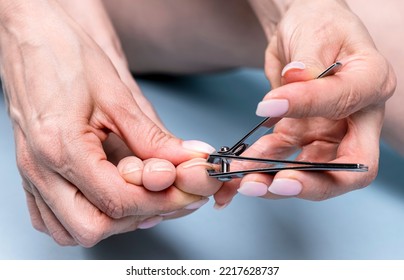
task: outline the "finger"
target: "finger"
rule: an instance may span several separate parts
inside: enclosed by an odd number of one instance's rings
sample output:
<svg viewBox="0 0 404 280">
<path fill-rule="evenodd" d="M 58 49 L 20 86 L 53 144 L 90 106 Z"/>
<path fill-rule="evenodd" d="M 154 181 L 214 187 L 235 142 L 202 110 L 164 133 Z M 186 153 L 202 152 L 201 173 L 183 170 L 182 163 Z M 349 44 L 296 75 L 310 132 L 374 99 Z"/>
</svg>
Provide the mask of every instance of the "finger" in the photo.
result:
<svg viewBox="0 0 404 280">
<path fill-rule="evenodd" d="M 170 162 L 166 160 L 160 159 L 149 159 L 144 162 L 145 166 L 144 167 L 142 178 L 143 186 L 151 191 L 160 191 L 166 189 L 174 184 L 176 176 L 176 169 L 174 165 Z"/>
<path fill-rule="evenodd" d="M 161 222 L 163 218 L 160 214 L 173 212 L 181 209 L 173 208 L 156 210 L 159 206 L 153 203 L 156 195 L 159 194 L 159 201 L 161 205 L 164 199 L 170 200 L 172 198 L 168 191 L 179 191 L 174 188 L 170 188 L 161 192 L 151 192 L 142 187 L 137 187 L 140 192 L 148 195 L 139 196 L 143 203 L 149 204 L 153 204 L 153 211 L 159 211 L 142 216 L 136 215 L 128 216 L 118 219 L 111 218 L 100 211 L 84 197 L 81 193 L 76 191 L 74 186 L 64 187 L 58 191 L 65 198 L 57 204 L 53 204 L 53 211 L 59 213 L 64 210 L 66 214 L 61 217 L 61 221 L 79 244 L 85 247 L 92 247 L 100 241 L 110 236 L 139 229 L 146 229 L 154 226 Z M 202 206 L 201 202 L 206 203 L 204 199 L 197 202 L 186 206 L 192 210 L 196 209 Z"/>
<path fill-rule="evenodd" d="M 120 174 L 125 180 L 125 181 L 134 185 L 143 185 L 142 180 L 144 166 L 143 161 L 138 158 L 134 156 L 128 156 L 119 161 L 117 168 Z"/>
<path fill-rule="evenodd" d="M 40 193 L 36 191 L 35 195 L 37 204 L 43 219 L 52 237 L 60 244 L 65 245 L 78 244 L 85 247 L 92 247 L 100 241 L 112 235 L 134 230 L 143 223 L 150 225 L 150 221 L 145 221 L 150 217 L 146 216 L 130 216 L 119 219 L 114 219 L 106 215 L 98 209 L 90 202 L 86 198 L 86 197 L 67 181 L 60 178 L 59 180 L 54 180 L 51 192 Z M 65 234 L 70 236 L 70 243 L 67 243 Z"/>
<path fill-rule="evenodd" d="M 292 142 L 293 139 L 288 139 L 277 133 L 272 133 L 262 137 L 257 141 L 242 154 L 242 156 L 257 158 L 262 158 L 283 159 L 291 155 L 291 154 L 297 150 L 296 143 Z M 265 194 L 264 189 L 264 184 L 268 185 L 272 180 L 272 176 L 263 176 L 261 177 L 256 174 L 250 174 L 245 176 L 242 180 L 236 179 L 226 183 L 223 186 L 215 195 L 215 200 L 218 205 L 227 205 L 237 193 L 239 189 L 241 194 L 261 196 Z M 244 170 L 262 167 L 268 167 L 268 163 L 263 165 L 246 161 L 233 161 L 231 166 L 232 170 Z M 254 183 L 256 182 L 260 183 L 257 185 Z M 255 179 L 259 176 L 259 180 Z M 248 183 L 247 186 L 243 184 Z"/>
<path fill-rule="evenodd" d="M 179 191 L 168 189 L 163 193 L 159 193 L 152 195 L 142 186 L 138 186 L 127 183 L 120 174 L 116 166 L 106 160 L 106 156 L 102 149 L 100 141 L 94 134 L 88 134 L 84 137 L 78 138 L 67 146 L 65 151 L 70 157 L 65 166 L 57 173 L 64 174 L 65 178 L 75 186 L 77 186 L 87 199 L 91 201 L 96 207 L 109 216 L 115 218 L 121 218 L 125 216 L 136 215 L 149 215 L 158 214 L 162 210 L 171 211 L 182 208 L 191 203 L 200 200 L 199 196 L 190 195 Z"/>
<path fill-rule="evenodd" d="M 222 185 L 220 181 L 214 178 L 208 176 L 207 169 L 213 169 L 212 165 L 207 162 L 206 159 L 196 158 L 185 162 L 177 166 L 177 176 L 175 182 L 175 186 L 185 192 L 202 196 L 210 196 L 217 192 Z"/>
<path fill-rule="evenodd" d="M 336 74 L 325 78 L 287 84 L 271 91 L 257 107 L 257 115 L 265 117 L 286 117 L 301 118 L 321 116 L 332 119 L 342 119 L 363 108 L 374 106 L 381 106 L 391 95 L 394 89 L 394 75 L 387 75 L 391 78 L 385 81 L 380 81 L 379 72 L 387 73 L 392 71 L 390 66 L 379 55 L 368 57 L 365 63 L 363 59 L 359 58 L 344 62 L 343 68 Z M 377 70 L 373 69 L 372 65 L 377 65 Z M 373 82 L 369 83 L 370 78 Z"/>
<path fill-rule="evenodd" d="M 181 210 L 175 211 L 167 213 L 164 213 L 159 216 L 163 218 L 163 220 L 170 220 L 180 218 L 188 215 L 193 213 L 198 209 L 193 210 L 183 209 Z"/>
<path fill-rule="evenodd" d="M 117 167 L 125 181 L 132 184 L 137 185 L 142 185 L 146 188 L 151 191 L 160 191 L 172 186 L 175 180 L 176 172 L 175 166 L 170 162 L 166 160 L 158 159 L 149 159 L 143 162 L 139 158 L 132 156 L 124 158 L 120 161 Z"/>
<path fill-rule="evenodd" d="M 37 205 L 35 201 L 35 198 L 30 187 L 29 186 L 28 182 L 24 179 L 23 180 L 23 186 L 26 197 L 27 204 L 32 226 L 37 230 L 44 233 L 49 235 L 49 232 L 42 218 L 39 210 Z"/>
<path fill-rule="evenodd" d="M 165 132 L 157 125 L 148 118 L 140 109 L 126 89 L 123 89 L 119 99 L 115 99 L 113 103 L 109 98 L 105 104 L 101 104 L 100 109 L 102 111 L 93 115 L 108 115 L 107 119 L 103 121 L 107 127 L 122 138 L 135 155 L 142 159 L 155 158 L 167 159 L 175 165 L 192 158 L 197 157 L 203 157 L 215 151 L 213 147 L 201 141 L 183 141 Z"/>
<path fill-rule="evenodd" d="M 277 173 L 273 181 L 268 190 L 273 194 L 280 195 L 287 197 L 294 196 L 305 199 L 312 200 L 322 200 L 337 196 L 347 192 L 367 186 L 373 181 L 377 174 L 378 164 L 379 139 L 377 135 L 379 136 L 383 113 L 381 109 L 377 114 L 366 112 L 355 114 L 353 124 L 348 129 L 346 136 L 338 147 L 336 154 L 336 159 L 331 161 L 333 163 L 360 163 L 368 165 L 369 172 L 309 172 L 288 170 Z"/>
<path fill-rule="evenodd" d="M 279 195 L 268 191 L 268 187 L 272 184 L 274 177 L 275 176 L 262 173 L 247 174 L 242 180 L 238 192 L 244 195 L 251 196 L 258 196 L 263 197 L 269 199 L 275 199 L 284 198 L 293 195 L 293 190 L 284 190 L 286 195 Z M 327 162 L 331 161 L 335 159 L 337 155 L 338 143 L 334 142 L 330 142 L 318 139 L 317 139 L 309 144 L 303 144 L 299 154 L 298 155 L 295 160 L 299 161 L 320 162 Z M 284 153 L 283 158 L 286 158 L 288 156 Z M 281 154 L 279 158 L 282 158 Z M 273 192 L 273 187 L 271 189 Z"/>
<path fill-rule="evenodd" d="M 70 246 L 77 245 L 77 243 L 71 235 L 60 222 L 53 212 L 45 202 L 36 188 L 37 187 L 31 185 L 32 192 L 35 198 L 35 203 L 42 219 L 47 229 L 47 233 L 54 239 L 56 243 L 62 246 Z"/>
<path fill-rule="evenodd" d="M 278 49 L 278 40 L 277 36 L 273 36 L 270 41 L 265 53 L 265 73 L 270 82 L 271 87 L 272 89 L 277 88 L 281 85 L 281 78 L 282 64 L 280 60 Z"/>
</svg>

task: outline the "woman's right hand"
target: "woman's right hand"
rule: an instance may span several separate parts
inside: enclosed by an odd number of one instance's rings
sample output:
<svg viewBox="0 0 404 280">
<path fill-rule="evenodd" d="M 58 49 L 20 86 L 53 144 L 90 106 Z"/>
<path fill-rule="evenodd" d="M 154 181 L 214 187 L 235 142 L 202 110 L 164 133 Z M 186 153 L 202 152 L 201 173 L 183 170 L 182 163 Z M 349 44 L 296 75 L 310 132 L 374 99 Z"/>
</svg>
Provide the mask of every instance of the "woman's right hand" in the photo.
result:
<svg viewBox="0 0 404 280">
<path fill-rule="evenodd" d="M 122 81 L 111 61 L 93 40 L 53 1 L 14 1 L 3 1 L 0 5 L 0 44 L 1 74 L 10 116 L 13 123 L 16 144 L 17 162 L 27 196 L 27 202 L 34 227 L 51 235 L 59 244 L 68 245 L 79 244 L 88 248 L 111 235 L 150 225 L 150 221 L 161 214 L 174 211 L 201 200 L 201 196 L 187 194 L 174 187 L 160 192 L 151 192 L 142 186 L 127 183 L 121 176 L 116 166 L 107 160 L 102 144 L 110 133 L 118 136 L 137 157 L 143 160 L 151 158 L 165 159 L 176 165 L 195 157 L 202 157 L 211 151 L 209 145 L 196 141 L 183 141 L 164 132 L 142 112 L 129 89 Z"/>
</svg>

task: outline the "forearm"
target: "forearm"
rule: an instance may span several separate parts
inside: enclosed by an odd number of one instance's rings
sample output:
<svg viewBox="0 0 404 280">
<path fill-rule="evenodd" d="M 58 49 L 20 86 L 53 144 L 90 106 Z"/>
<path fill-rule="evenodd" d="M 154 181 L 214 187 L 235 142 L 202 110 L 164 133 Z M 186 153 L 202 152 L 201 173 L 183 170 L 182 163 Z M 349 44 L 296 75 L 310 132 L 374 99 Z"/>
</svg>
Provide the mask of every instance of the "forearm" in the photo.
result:
<svg viewBox="0 0 404 280">
<path fill-rule="evenodd" d="M 4 91 L 10 115 L 12 120 L 22 126 L 23 114 L 30 114 L 30 107 L 26 97 L 28 96 L 23 80 L 29 63 L 24 57 L 28 56 L 32 57 L 36 57 L 37 53 L 45 53 L 44 48 L 52 39 L 51 35 L 46 38 L 42 35 L 51 33 L 46 29 L 51 26 L 55 18 L 55 14 L 53 11 L 58 8 L 54 6 L 55 2 L 43 0 L 27 1 L 16 1 L 12 0 L 8 1 L 0 1 L 0 72 L 3 84 Z M 16 108 L 25 108 L 23 111 Z"/>
</svg>

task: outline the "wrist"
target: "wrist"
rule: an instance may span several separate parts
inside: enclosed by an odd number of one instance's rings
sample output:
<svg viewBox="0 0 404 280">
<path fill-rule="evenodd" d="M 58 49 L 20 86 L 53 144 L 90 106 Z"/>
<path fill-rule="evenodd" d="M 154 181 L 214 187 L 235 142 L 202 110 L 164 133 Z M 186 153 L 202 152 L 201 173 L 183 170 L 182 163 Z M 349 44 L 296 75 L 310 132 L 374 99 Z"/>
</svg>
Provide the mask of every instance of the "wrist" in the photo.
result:
<svg viewBox="0 0 404 280">
<path fill-rule="evenodd" d="M 12 0 L 10 1 L 0 1 L 0 42 L 12 37 L 14 41 L 20 44 L 30 42 L 39 42 L 42 34 L 46 34 L 49 32 L 48 28 L 52 28 L 57 20 L 60 16 L 56 11 L 60 9 L 54 1 L 50 0 L 40 0 L 30 1 Z"/>
</svg>

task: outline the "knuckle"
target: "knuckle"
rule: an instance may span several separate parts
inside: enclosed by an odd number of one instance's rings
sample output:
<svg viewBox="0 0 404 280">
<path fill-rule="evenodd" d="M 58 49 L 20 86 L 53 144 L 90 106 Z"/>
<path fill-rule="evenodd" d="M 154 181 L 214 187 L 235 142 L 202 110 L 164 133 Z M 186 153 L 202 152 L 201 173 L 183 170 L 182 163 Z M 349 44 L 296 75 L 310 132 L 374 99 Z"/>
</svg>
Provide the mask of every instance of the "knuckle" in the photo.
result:
<svg viewBox="0 0 404 280">
<path fill-rule="evenodd" d="M 332 111 L 332 109 L 330 110 L 332 119 L 341 119 L 347 117 L 357 109 L 358 104 L 361 104 L 361 95 L 360 93 L 356 91 L 351 87 L 347 91 L 342 93 L 336 103 L 336 105 Z"/>
<path fill-rule="evenodd" d="M 333 188 L 329 187 L 325 187 L 327 188 L 323 188 L 319 193 L 318 191 L 314 197 L 313 196 L 313 201 L 324 201 L 329 199 L 335 197 L 335 194 L 333 192 Z"/>
<path fill-rule="evenodd" d="M 376 179 L 378 172 L 378 162 L 374 162 L 374 163 L 368 165 L 368 171 L 366 172 L 366 176 L 361 176 L 356 188 L 356 189 L 360 189 L 364 188 L 368 186 Z"/>
<path fill-rule="evenodd" d="M 71 236 L 66 230 L 62 229 L 58 229 L 50 232 L 50 235 L 58 245 L 63 246 L 68 246 L 75 245 L 77 244 Z"/>
<path fill-rule="evenodd" d="M 86 248 L 89 248 L 94 246 L 99 243 L 99 242 L 105 238 L 105 234 L 104 230 L 95 226 L 91 226 L 93 227 L 85 227 L 75 234 L 75 238 L 78 244 Z"/>
<path fill-rule="evenodd" d="M 27 174 L 32 168 L 33 164 L 31 158 L 26 151 L 27 150 L 18 150 L 16 154 L 16 161 L 17 167 L 21 174 L 23 175 L 27 175 Z"/>
<path fill-rule="evenodd" d="M 164 133 L 158 126 L 154 125 L 149 129 L 149 130 L 146 136 L 147 142 L 149 146 L 147 150 L 145 151 L 150 151 L 154 153 L 158 153 L 154 156 L 156 157 L 160 157 L 159 156 L 158 152 L 168 143 L 171 138 L 168 134 Z"/>
<path fill-rule="evenodd" d="M 76 228 L 73 235 L 77 243 L 82 246 L 88 248 L 93 247 L 108 236 L 110 235 L 110 221 L 112 220 L 104 215 L 97 215 L 90 223 L 86 222 L 80 223 Z"/>
<path fill-rule="evenodd" d="M 45 225 L 39 220 L 35 218 L 31 218 L 31 223 L 34 229 L 38 231 L 43 233 L 47 233 L 48 231 Z"/>
<path fill-rule="evenodd" d="M 120 198 L 116 196 L 109 196 L 101 199 L 100 204 L 100 210 L 108 216 L 115 219 L 119 219 L 125 216 L 125 208 Z"/>
<path fill-rule="evenodd" d="M 395 73 L 391 65 L 387 63 L 386 70 L 388 76 L 387 77 L 382 85 L 381 92 L 381 98 L 383 98 L 383 102 L 384 101 L 388 99 L 394 94 L 397 84 L 397 78 Z"/>
<path fill-rule="evenodd" d="M 50 123 L 46 123 L 39 126 L 33 131 L 33 137 L 30 138 L 30 147 L 35 156 L 45 163 L 53 166 L 56 168 L 62 168 L 65 164 L 64 156 L 63 158 L 61 152 L 63 149 L 63 145 L 61 133 L 59 126 Z"/>
</svg>

